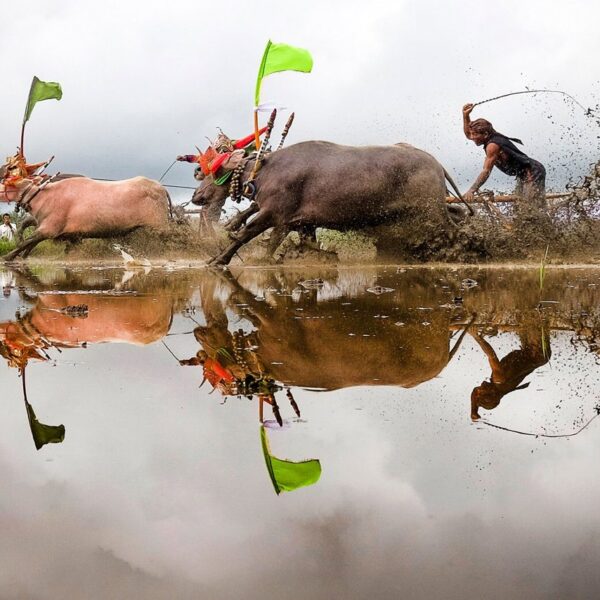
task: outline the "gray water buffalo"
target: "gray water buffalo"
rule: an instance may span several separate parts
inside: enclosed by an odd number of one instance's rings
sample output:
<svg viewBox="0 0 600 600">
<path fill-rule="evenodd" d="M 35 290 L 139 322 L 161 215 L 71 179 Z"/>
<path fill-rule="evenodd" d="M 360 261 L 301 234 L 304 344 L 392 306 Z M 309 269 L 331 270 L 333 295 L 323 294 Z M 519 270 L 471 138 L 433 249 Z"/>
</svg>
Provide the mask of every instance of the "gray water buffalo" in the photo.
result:
<svg viewBox="0 0 600 600">
<path fill-rule="evenodd" d="M 50 183 L 36 194 L 28 201 L 26 196 L 23 204 L 25 209 L 38 225 L 34 234 L 5 256 L 5 260 L 11 260 L 23 252 L 25 256 L 40 242 L 47 239 L 72 239 L 108 237 L 122 235 L 141 227 L 147 227 L 160 230 L 166 228 L 169 220 L 170 200 L 168 193 L 158 182 L 142 177 L 112 182 L 99 181 L 83 177 L 76 177 Z"/>
<path fill-rule="evenodd" d="M 238 231 L 233 242 L 219 255 L 212 259 L 211 264 L 227 264 L 241 246 L 269 228 L 274 228 L 272 239 L 282 241 L 289 231 L 310 231 L 318 227 L 340 230 L 358 229 L 399 222 L 415 222 L 425 226 L 430 232 L 447 233 L 452 223 L 445 200 L 447 179 L 458 195 L 458 189 L 439 162 L 429 154 L 407 144 L 386 146 L 349 147 L 321 141 L 310 141 L 293 145 L 268 155 L 255 179 L 256 192 L 254 205 L 244 217 L 255 216 Z M 228 194 L 227 186 L 218 186 L 208 177 L 195 192 L 192 202 L 204 206 L 211 215 L 218 214 Z M 250 160 L 241 179 L 249 178 L 253 165 Z"/>
</svg>

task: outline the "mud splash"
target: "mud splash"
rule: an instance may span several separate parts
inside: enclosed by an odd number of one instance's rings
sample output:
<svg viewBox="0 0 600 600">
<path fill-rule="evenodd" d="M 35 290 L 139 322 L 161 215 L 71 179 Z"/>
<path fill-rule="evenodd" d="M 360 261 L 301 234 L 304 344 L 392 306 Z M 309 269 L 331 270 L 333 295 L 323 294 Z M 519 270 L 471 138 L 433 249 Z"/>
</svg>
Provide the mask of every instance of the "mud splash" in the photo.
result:
<svg viewBox="0 0 600 600">
<path fill-rule="evenodd" d="M 406 222 L 363 231 L 345 232 L 318 229 L 317 238 L 321 251 L 300 247 L 297 235 L 291 233 L 276 252 L 279 262 L 298 262 L 310 264 L 336 263 L 355 264 L 374 262 L 425 262 L 429 261 L 475 263 L 490 261 L 537 260 L 548 246 L 550 259 L 566 262 L 589 262 L 600 249 L 600 161 L 592 165 L 587 175 L 569 183 L 565 194 L 549 201 L 547 214 L 528 211 L 516 215 L 514 203 L 497 204 L 498 210 L 492 214 L 477 204 L 475 217 L 467 218 L 456 228 L 441 230 L 426 219 L 411 218 Z M 190 218 L 182 223 L 172 225 L 165 234 L 140 230 L 119 238 L 107 240 L 84 240 L 78 243 L 45 241 L 32 254 L 32 259 L 75 260 L 119 259 L 113 247 L 118 244 L 133 255 L 153 259 L 175 260 L 180 259 L 203 260 L 215 255 L 227 244 L 227 233 L 217 225 L 213 231 L 200 230 L 198 219 Z M 271 262 L 266 255 L 268 232 L 243 247 L 234 261 L 250 265 Z"/>
</svg>

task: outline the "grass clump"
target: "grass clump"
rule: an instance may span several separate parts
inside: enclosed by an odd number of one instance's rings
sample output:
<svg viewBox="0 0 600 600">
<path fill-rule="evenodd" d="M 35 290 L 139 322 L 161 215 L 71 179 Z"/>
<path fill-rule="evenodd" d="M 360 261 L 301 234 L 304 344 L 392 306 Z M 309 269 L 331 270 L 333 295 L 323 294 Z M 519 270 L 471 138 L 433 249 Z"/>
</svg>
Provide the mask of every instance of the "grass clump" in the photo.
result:
<svg viewBox="0 0 600 600">
<path fill-rule="evenodd" d="M 15 243 L 11 241 L 4 239 L 0 239 L 0 256 L 2 256 L 6 254 L 15 248 Z"/>
</svg>

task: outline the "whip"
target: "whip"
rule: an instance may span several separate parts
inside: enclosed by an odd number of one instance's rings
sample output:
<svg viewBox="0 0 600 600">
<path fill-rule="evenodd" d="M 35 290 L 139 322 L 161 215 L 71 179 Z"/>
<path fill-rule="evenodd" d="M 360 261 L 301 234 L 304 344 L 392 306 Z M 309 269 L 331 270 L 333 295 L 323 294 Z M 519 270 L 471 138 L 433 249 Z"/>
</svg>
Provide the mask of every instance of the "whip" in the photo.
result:
<svg viewBox="0 0 600 600">
<path fill-rule="evenodd" d="M 474 107 L 500 99 L 516 95 L 542 93 L 558 93 L 568 98 L 583 110 L 587 117 L 595 113 L 591 108 L 586 108 L 575 98 L 570 94 L 562 90 L 548 89 L 527 89 L 521 91 L 511 92 L 477 102 L 473 104 Z"/>
<path fill-rule="evenodd" d="M 161 182 L 175 164 L 177 161 L 178 160 L 174 160 L 161 176 L 158 181 Z"/>
</svg>

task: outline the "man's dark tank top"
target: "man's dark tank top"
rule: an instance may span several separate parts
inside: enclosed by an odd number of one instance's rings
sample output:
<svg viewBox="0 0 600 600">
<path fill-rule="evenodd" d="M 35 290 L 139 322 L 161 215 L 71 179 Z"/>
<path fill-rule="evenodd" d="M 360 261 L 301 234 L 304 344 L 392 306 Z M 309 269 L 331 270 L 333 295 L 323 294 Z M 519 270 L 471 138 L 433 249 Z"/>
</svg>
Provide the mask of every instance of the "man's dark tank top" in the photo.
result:
<svg viewBox="0 0 600 600">
<path fill-rule="evenodd" d="M 523 176 L 526 171 L 531 167 L 535 161 L 530 158 L 515 145 L 511 139 L 499 133 L 495 132 L 484 145 L 484 149 L 487 149 L 488 144 L 493 143 L 497 144 L 503 152 L 502 161 L 495 164 L 504 173 L 511 176 Z"/>
</svg>

